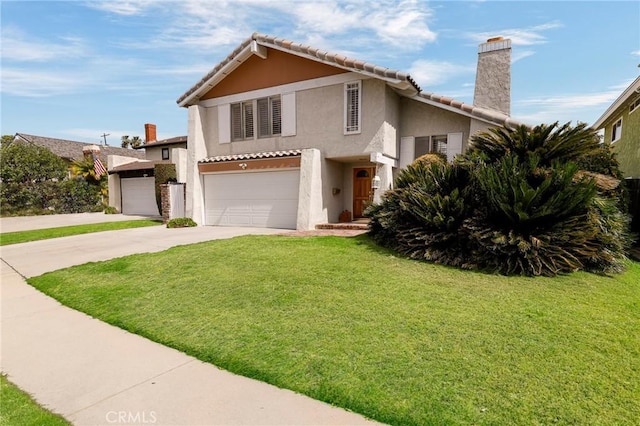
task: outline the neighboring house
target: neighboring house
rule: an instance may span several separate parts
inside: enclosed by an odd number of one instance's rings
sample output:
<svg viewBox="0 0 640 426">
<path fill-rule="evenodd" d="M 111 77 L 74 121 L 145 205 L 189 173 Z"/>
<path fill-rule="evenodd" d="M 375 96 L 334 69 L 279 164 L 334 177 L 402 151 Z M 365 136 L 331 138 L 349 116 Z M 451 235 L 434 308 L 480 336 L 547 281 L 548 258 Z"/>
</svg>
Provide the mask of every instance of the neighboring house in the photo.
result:
<svg viewBox="0 0 640 426">
<path fill-rule="evenodd" d="M 626 88 L 616 100 L 595 123 L 592 128 L 596 130 L 604 130 L 604 141 L 612 144 L 613 150 L 617 155 L 621 170 L 625 178 L 640 179 L 640 76 L 630 86 Z"/>
<path fill-rule="evenodd" d="M 145 149 L 145 159 L 152 161 L 172 161 L 172 149 L 176 148 L 187 149 L 187 136 L 180 136 L 162 140 L 157 140 L 156 133 L 156 124 L 145 124 L 145 143 L 134 149 Z"/>
<path fill-rule="evenodd" d="M 21 133 L 16 133 L 12 142 L 17 142 L 30 143 L 34 145 L 44 147 L 48 149 L 67 163 L 69 168 L 74 161 L 82 160 L 85 154 L 82 150 L 87 150 L 91 147 L 95 147 L 98 145 L 88 143 L 38 136 Z M 145 157 L 146 153 L 123 148 L 99 145 L 100 152 L 98 155 L 101 161 L 106 165 L 107 161 L 109 155 L 117 155 L 141 159 Z"/>
<path fill-rule="evenodd" d="M 134 149 L 139 150 L 144 150 L 145 158 L 135 160 L 114 156 L 109 157 L 109 205 L 114 207 L 123 214 L 129 214 L 153 216 L 160 216 L 156 201 L 154 169 L 156 164 L 167 163 L 175 163 L 179 182 L 186 182 L 186 156 L 187 136 L 182 136 L 158 141 L 156 137 L 156 126 L 152 124 L 145 124 L 145 144 Z"/>
<path fill-rule="evenodd" d="M 444 96 L 424 92 L 408 74 L 270 36 L 254 33 L 177 100 L 179 106 L 188 108 L 188 149 L 186 214 L 200 224 L 311 229 L 322 223 L 338 222 L 341 212 L 348 210 L 355 219 L 363 217 L 366 206 L 391 188 L 395 172 L 426 152 L 441 152 L 451 160 L 466 149 L 469 137 L 477 131 L 499 126 L 513 127 L 519 123 L 509 117 L 511 41 L 496 38 L 480 45 L 474 105 L 468 105 Z"/>
</svg>

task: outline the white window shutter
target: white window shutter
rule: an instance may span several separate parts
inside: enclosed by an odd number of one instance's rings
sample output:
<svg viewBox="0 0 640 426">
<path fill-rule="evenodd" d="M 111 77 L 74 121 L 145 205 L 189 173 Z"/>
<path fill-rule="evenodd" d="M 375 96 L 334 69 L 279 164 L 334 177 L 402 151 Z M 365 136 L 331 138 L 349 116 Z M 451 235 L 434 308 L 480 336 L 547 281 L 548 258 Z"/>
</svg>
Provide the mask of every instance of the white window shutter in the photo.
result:
<svg viewBox="0 0 640 426">
<path fill-rule="evenodd" d="M 230 112 L 230 104 L 223 104 L 218 106 L 218 135 L 220 144 L 230 143 L 230 134 L 231 136 L 230 127 L 231 123 Z"/>
<path fill-rule="evenodd" d="M 400 141 L 400 149 L 399 168 L 404 168 L 412 163 L 415 158 L 415 139 L 412 135 L 408 137 L 402 137 Z"/>
<path fill-rule="evenodd" d="M 463 133 L 449 133 L 447 136 L 447 161 L 452 162 L 456 155 L 462 154 L 463 138 Z"/>
<path fill-rule="evenodd" d="M 282 94 L 281 98 L 282 118 L 282 123 L 281 136 L 296 136 L 296 97 L 295 92 L 290 93 Z"/>
</svg>

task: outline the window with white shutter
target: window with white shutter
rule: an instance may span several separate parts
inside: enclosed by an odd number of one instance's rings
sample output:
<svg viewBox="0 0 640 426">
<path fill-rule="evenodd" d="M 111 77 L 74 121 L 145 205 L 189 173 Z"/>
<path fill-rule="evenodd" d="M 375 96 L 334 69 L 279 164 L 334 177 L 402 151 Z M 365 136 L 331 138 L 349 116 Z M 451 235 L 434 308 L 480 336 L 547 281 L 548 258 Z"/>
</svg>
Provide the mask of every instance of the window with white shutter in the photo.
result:
<svg viewBox="0 0 640 426">
<path fill-rule="evenodd" d="M 270 97 L 233 104 L 230 109 L 232 134 L 230 139 L 237 141 L 255 138 L 256 132 L 259 138 L 276 136 L 281 134 L 282 125 L 281 100 L 279 96 Z"/>
<path fill-rule="evenodd" d="M 235 141 L 244 139 L 242 119 L 242 103 L 231 104 L 231 140 Z"/>
<path fill-rule="evenodd" d="M 344 104 L 345 108 L 345 134 L 361 133 L 361 82 L 359 81 L 353 82 L 345 83 L 345 100 Z"/>
<path fill-rule="evenodd" d="M 276 136 L 281 134 L 281 130 L 282 126 L 281 121 L 281 100 L 279 96 L 274 97 L 262 98 L 257 100 L 258 116 L 258 136 L 259 138 Z"/>
<path fill-rule="evenodd" d="M 243 110 L 243 115 L 244 137 L 246 139 L 252 139 L 254 136 L 254 123 L 253 106 L 253 102 L 242 102 Z"/>
</svg>

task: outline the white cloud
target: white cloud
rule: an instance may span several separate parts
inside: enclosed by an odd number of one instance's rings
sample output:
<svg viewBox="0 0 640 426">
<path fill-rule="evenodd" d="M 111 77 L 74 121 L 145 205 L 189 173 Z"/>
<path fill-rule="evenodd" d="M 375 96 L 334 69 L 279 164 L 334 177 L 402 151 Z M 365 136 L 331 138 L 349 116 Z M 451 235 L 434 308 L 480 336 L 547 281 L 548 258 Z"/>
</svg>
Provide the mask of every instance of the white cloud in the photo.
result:
<svg viewBox="0 0 640 426">
<path fill-rule="evenodd" d="M 524 51 L 516 51 L 516 52 L 512 54 L 511 64 L 518 62 L 520 60 L 533 55 L 535 54 L 535 51 L 530 50 L 526 50 Z"/>
<path fill-rule="evenodd" d="M 436 33 L 429 28 L 428 21 L 432 13 L 423 1 L 415 0 L 390 0 L 373 2 L 362 0 L 303 2 L 295 0 L 242 0 L 207 2 L 195 0 L 189 0 L 182 2 L 154 2 L 154 14 L 165 16 L 168 20 L 159 35 L 148 42 L 137 42 L 135 46 L 128 43 L 128 47 L 149 48 L 185 47 L 195 49 L 208 49 L 214 52 L 225 50 L 247 38 L 251 33 L 265 27 L 265 22 L 280 22 L 272 25 L 278 36 L 309 44 L 313 41 L 322 40 L 331 45 L 339 38 L 341 45 L 357 43 L 365 45 L 361 40 L 366 37 L 367 46 L 371 46 L 371 39 L 376 38 L 381 42 L 374 47 L 380 49 L 380 44 L 402 49 L 416 49 L 436 39 Z M 119 2 L 112 6 L 107 6 L 103 9 L 123 13 L 130 10 L 142 13 L 148 5 L 145 1 L 141 7 L 131 8 L 131 2 Z M 326 49 L 326 45 L 313 45 Z M 344 43 L 347 36 L 349 43 Z"/>
<path fill-rule="evenodd" d="M 615 101 L 620 94 L 620 90 L 612 87 L 607 90 L 600 92 L 581 94 L 568 94 L 553 96 L 532 98 L 520 100 L 515 102 L 513 110 L 516 111 L 514 115 L 526 122 L 531 123 L 538 123 L 543 122 L 548 123 L 558 121 L 562 123 L 570 121 L 595 121 L 599 116 L 609 105 Z"/>
<path fill-rule="evenodd" d="M 492 37 L 500 36 L 511 39 L 513 46 L 529 46 L 547 43 L 547 38 L 542 33 L 545 31 L 562 27 L 562 24 L 558 22 L 550 22 L 545 24 L 524 28 L 517 28 L 498 30 L 488 32 L 472 33 L 467 33 L 466 37 L 472 40 L 476 43 L 481 43 Z"/>
<path fill-rule="evenodd" d="M 78 38 L 69 37 L 60 39 L 60 42 L 30 39 L 20 30 L 12 27 L 4 27 L 2 30 L 2 60 L 25 62 L 41 62 L 59 58 L 75 58 L 86 55 L 86 49 L 82 40 Z"/>
<path fill-rule="evenodd" d="M 129 16 L 138 15 L 144 12 L 157 1 L 151 0 L 110 0 L 108 1 L 89 1 L 85 3 L 88 7 L 95 9 L 119 15 Z"/>
<path fill-rule="evenodd" d="M 409 70 L 410 74 L 413 78 L 423 89 L 427 86 L 432 86 L 444 83 L 450 79 L 461 75 L 472 74 L 475 72 L 475 65 L 460 65 L 445 61 L 425 60 L 418 60 L 413 62 Z"/>
<path fill-rule="evenodd" d="M 19 68 L 3 67 L 2 74 L 2 93 L 16 96 L 35 97 L 44 97 L 64 94 L 76 92 L 82 87 L 86 87 L 88 83 L 87 79 L 82 73 L 56 72 L 51 72 L 34 70 Z"/>
<path fill-rule="evenodd" d="M 633 51 L 632 50 L 631 55 L 636 56 L 640 56 L 640 50 L 635 50 L 637 51 Z"/>
</svg>

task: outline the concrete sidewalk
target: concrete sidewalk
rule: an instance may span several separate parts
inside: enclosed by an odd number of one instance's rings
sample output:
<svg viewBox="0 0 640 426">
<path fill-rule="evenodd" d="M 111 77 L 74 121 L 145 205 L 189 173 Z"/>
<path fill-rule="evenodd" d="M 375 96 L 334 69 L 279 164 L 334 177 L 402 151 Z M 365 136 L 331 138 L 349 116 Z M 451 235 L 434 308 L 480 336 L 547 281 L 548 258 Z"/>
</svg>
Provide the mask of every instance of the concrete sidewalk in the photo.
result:
<svg viewBox="0 0 640 426">
<path fill-rule="evenodd" d="M 251 233 L 282 233 L 282 230 L 202 227 L 169 230 L 163 227 L 150 227 L 86 235 L 2 247 L 1 281 L 1 368 L 16 385 L 34 396 L 37 401 L 78 425 L 141 424 L 190 425 L 343 425 L 374 424 L 363 417 L 298 394 L 224 371 L 179 352 L 107 324 L 64 306 L 26 284 L 21 275 L 32 276 L 61 267 L 128 254 L 162 250 L 170 246 Z"/>
</svg>

